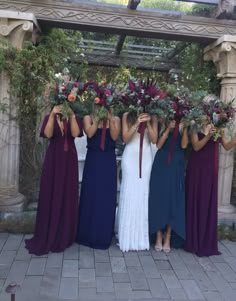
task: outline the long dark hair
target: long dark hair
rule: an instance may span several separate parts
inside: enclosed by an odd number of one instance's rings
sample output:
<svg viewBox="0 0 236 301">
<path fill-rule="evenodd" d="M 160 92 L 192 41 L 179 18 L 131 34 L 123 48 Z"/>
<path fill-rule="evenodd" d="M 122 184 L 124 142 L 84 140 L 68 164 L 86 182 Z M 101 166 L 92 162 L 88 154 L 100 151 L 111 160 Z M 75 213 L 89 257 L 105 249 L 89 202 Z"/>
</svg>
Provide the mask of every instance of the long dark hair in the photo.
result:
<svg viewBox="0 0 236 301">
<path fill-rule="evenodd" d="M 128 112 L 127 117 L 127 123 L 129 128 L 133 126 L 137 120 L 137 112 L 133 111 L 129 111 L 131 112 Z"/>
</svg>

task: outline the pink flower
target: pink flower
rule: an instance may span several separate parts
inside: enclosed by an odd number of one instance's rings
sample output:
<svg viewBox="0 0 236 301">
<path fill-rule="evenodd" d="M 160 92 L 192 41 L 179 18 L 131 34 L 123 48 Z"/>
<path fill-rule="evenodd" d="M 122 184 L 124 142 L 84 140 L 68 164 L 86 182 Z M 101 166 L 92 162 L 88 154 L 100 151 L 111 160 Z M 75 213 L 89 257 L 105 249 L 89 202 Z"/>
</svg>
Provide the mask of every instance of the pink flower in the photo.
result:
<svg viewBox="0 0 236 301">
<path fill-rule="evenodd" d="M 129 89 L 133 91 L 134 91 L 136 86 L 135 87 L 135 83 L 131 80 L 129 80 L 128 85 L 129 85 Z"/>
<path fill-rule="evenodd" d="M 172 107 L 176 112 L 178 108 L 178 107 L 176 102 L 172 102 Z"/>
<path fill-rule="evenodd" d="M 105 96 L 107 97 L 111 95 L 111 91 L 110 90 L 106 90 L 104 93 Z"/>
</svg>

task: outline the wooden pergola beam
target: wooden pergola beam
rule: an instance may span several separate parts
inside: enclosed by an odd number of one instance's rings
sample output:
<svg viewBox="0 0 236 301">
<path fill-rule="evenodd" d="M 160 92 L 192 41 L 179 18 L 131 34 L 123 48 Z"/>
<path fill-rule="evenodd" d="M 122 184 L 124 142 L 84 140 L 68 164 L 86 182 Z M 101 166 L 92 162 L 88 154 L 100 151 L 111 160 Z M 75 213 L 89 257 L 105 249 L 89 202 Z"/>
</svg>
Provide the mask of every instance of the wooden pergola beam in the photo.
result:
<svg viewBox="0 0 236 301">
<path fill-rule="evenodd" d="M 125 38 L 126 40 L 126 36 L 127 35 L 123 34 L 121 35 L 120 35 L 116 46 L 116 50 L 115 51 L 118 56 L 120 54 L 124 44 Z M 127 8 L 129 9 L 136 10 L 137 8 L 137 7 L 141 1 L 142 0 L 129 0 Z"/>
<path fill-rule="evenodd" d="M 114 58 L 115 59 L 121 57 L 122 57 L 122 60 L 130 60 L 128 59 L 134 60 L 134 59 L 146 61 L 163 62 L 173 64 L 177 64 L 178 61 L 175 59 L 174 58 L 170 59 L 168 57 L 160 56 L 153 56 L 149 54 L 144 56 L 143 54 L 137 53 L 136 52 L 132 53 L 123 53 L 119 56 L 118 56 L 113 52 L 108 51 L 100 48 L 101 49 L 97 48 L 92 51 L 87 51 L 87 49 L 84 49 L 83 53 L 85 56 L 87 55 L 104 56 L 105 58 L 110 57 Z"/>
<path fill-rule="evenodd" d="M 117 43 L 115 51 L 118 56 L 120 54 L 123 47 L 126 36 L 127 35 L 124 34 L 120 35 Z"/>
<path fill-rule="evenodd" d="M 161 72 L 169 72 L 170 69 L 174 68 L 178 68 L 178 65 L 176 63 L 164 62 L 151 58 L 147 58 L 145 59 L 141 56 L 124 56 L 122 55 L 118 56 L 114 54 L 106 54 L 104 57 L 104 53 L 85 53 L 85 57 L 87 60 L 89 65 L 105 66 L 116 67 L 124 66 L 128 67 L 132 67 L 143 70 L 153 70 Z"/>
<path fill-rule="evenodd" d="M 140 9 L 141 10 L 132 10 L 122 7 L 103 5 L 99 3 L 88 2 L 83 4 L 79 2 L 69 2 L 65 0 L 59 0 L 55 1 L 49 0 L 45 1 L 39 0 L 0 0 L 0 10 L 6 10 L 33 13 L 39 22 L 42 28 L 46 25 L 48 26 L 75 29 L 82 31 L 87 31 L 129 35 L 133 36 L 148 37 L 160 39 L 167 39 L 187 41 L 196 41 L 201 43 L 208 44 L 214 41 L 224 35 L 236 35 L 236 21 L 230 20 L 220 20 L 212 18 L 197 17 L 174 12 L 164 13 L 160 11 Z"/>
<path fill-rule="evenodd" d="M 183 42 L 179 42 L 176 47 L 169 52 L 166 56 L 168 59 L 172 59 L 177 55 L 188 46 L 188 43 Z"/>
<path fill-rule="evenodd" d="M 128 49 L 137 49 L 139 50 L 143 49 L 153 51 L 159 51 L 168 52 L 174 48 L 159 47 L 157 46 L 146 45 L 136 44 L 132 44 L 128 43 L 127 46 Z M 80 44 L 86 44 L 91 45 L 91 44 L 96 46 L 99 45 L 104 45 L 109 46 L 112 48 L 110 49 L 115 49 L 115 46 L 116 44 L 112 42 L 99 40 L 82 39 L 81 41 L 80 39 Z"/>
</svg>

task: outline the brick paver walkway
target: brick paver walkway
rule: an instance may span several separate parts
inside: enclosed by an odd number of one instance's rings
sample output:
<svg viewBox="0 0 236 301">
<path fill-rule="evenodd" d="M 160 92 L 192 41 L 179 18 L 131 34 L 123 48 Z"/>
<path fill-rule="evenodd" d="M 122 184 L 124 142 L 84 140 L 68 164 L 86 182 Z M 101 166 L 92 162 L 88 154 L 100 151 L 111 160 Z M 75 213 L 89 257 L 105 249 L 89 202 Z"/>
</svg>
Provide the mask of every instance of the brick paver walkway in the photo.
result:
<svg viewBox="0 0 236 301">
<path fill-rule="evenodd" d="M 5 293 L 6 286 L 13 281 L 17 282 L 20 286 L 16 294 L 16 301 L 45 301 L 68 300 L 89 301 L 126 300 L 146 300 L 150 301 L 159 300 L 183 300 L 236 301 L 236 243 L 225 241 L 219 242 L 219 248 L 223 255 L 199 258 L 182 250 L 174 250 L 168 255 L 151 250 L 147 251 L 122 253 L 114 242 L 110 249 L 105 251 L 95 250 L 75 244 L 63 253 L 52 253 L 47 256 L 39 257 L 29 255 L 24 246 L 24 236 L 4 233 L 0 233 L 0 275 L 1 301 L 10 301 L 10 296 Z"/>
</svg>

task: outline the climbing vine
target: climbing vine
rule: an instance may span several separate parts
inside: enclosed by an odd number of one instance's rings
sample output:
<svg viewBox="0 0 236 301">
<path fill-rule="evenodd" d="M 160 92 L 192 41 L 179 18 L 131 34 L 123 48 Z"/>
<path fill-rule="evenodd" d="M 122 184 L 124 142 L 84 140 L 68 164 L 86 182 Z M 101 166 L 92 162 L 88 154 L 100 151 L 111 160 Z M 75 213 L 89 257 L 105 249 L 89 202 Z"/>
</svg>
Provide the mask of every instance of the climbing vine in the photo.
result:
<svg viewBox="0 0 236 301">
<path fill-rule="evenodd" d="M 20 191 L 29 198 L 33 197 L 32 195 L 38 187 L 38 181 L 42 164 L 42 156 L 43 144 L 37 139 L 38 135 L 39 117 L 48 111 L 46 99 L 48 85 L 54 83 L 54 74 L 61 71 L 66 66 L 69 70 L 71 75 L 75 77 L 82 77 L 86 69 L 87 64 L 77 47 L 78 43 L 81 38 L 80 32 L 66 31 L 59 29 L 54 29 L 44 34 L 38 46 L 26 41 L 24 48 L 20 50 L 5 44 L 0 49 L 0 72 L 4 71 L 10 82 L 10 102 L 3 99 L 0 100 L 1 105 L 0 110 L 7 112 L 10 107 L 15 106 L 19 109 L 16 116 L 20 129 Z"/>
</svg>

